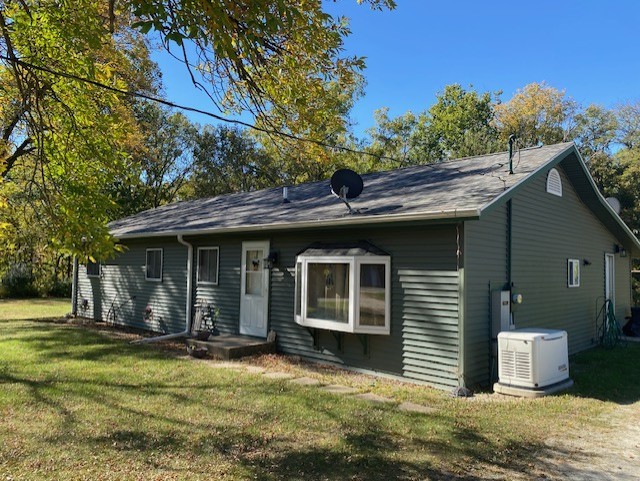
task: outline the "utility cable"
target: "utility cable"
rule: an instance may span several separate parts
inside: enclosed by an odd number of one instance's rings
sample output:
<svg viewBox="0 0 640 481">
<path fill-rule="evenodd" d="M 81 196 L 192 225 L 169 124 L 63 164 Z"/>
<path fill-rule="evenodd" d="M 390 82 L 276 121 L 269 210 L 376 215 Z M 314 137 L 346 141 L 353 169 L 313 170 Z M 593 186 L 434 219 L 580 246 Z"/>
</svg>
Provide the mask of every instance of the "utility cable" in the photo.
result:
<svg viewBox="0 0 640 481">
<path fill-rule="evenodd" d="M 115 87 L 90 79 L 66 72 L 56 70 L 46 67 L 40 66 L 18 59 L 0 55 L 0 59 L 16 64 L 28 69 L 36 70 L 57 76 L 85 83 L 116 93 L 130 97 L 140 98 L 167 106 L 185 111 L 201 114 L 213 118 L 218 121 L 237 125 L 241 126 L 270 135 L 274 135 L 301 142 L 310 143 L 327 148 L 335 149 L 351 153 L 365 155 L 381 160 L 389 160 L 394 162 L 401 163 L 401 161 L 391 157 L 355 149 L 342 145 L 332 144 L 319 140 L 299 136 L 278 130 L 261 127 L 241 120 L 228 118 L 211 112 L 193 107 L 182 105 L 154 96 L 139 92 L 126 90 Z"/>
<path fill-rule="evenodd" d="M 196 113 L 210 117 L 221 122 L 237 125 L 270 135 L 280 136 L 295 141 L 309 143 L 328 148 L 350 153 L 369 156 L 379 160 L 388 160 L 402 165 L 402 161 L 395 158 L 355 149 L 343 145 L 333 144 L 281 131 L 258 126 L 241 120 L 228 118 L 205 110 L 183 105 L 151 95 L 140 92 L 126 90 L 111 86 L 98 81 L 46 67 L 33 64 L 17 58 L 0 55 L 0 59 L 23 67 L 47 73 L 56 76 L 89 84 L 125 96 L 143 99 L 184 111 Z M 506 181 L 499 176 L 496 177 L 489 167 L 486 172 L 480 172 L 480 174 L 496 178 L 506 186 Z M 421 164 L 435 169 L 435 164 L 446 164 L 447 160 L 435 163 Z M 464 172 L 457 168 L 453 169 L 464 176 Z M 503 163 L 495 163 L 498 168 L 503 167 Z"/>
</svg>

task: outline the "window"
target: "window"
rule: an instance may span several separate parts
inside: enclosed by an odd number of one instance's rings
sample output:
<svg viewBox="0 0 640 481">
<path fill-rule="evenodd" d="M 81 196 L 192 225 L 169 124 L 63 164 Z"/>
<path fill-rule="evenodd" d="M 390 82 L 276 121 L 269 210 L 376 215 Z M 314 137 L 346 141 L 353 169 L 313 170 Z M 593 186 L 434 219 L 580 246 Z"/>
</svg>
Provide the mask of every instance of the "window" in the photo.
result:
<svg viewBox="0 0 640 481">
<path fill-rule="evenodd" d="M 100 277 L 101 270 L 101 266 L 100 262 L 93 262 L 89 260 L 87 263 L 86 268 L 86 273 L 87 277 Z"/>
<path fill-rule="evenodd" d="M 197 263 L 197 280 L 198 284 L 203 284 L 218 285 L 219 247 L 203 247 L 198 248 Z"/>
<path fill-rule="evenodd" d="M 580 261 L 577 259 L 568 259 L 568 287 L 580 287 Z"/>
<path fill-rule="evenodd" d="M 159 248 L 154 248 L 152 249 L 146 249 L 146 267 L 145 276 L 146 280 L 162 282 L 163 249 Z"/>
<path fill-rule="evenodd" d="M 390 257 L 385 255 L 374 255 L 363 253 L 359 255 L 316 255 L 319 249 L 313 249 L 313 255 L 300 254 L 296 260 L 296 278 L 295 317 L 297 323 L 304 326 L 353 333 L 390 334 Z"/>
</svg>

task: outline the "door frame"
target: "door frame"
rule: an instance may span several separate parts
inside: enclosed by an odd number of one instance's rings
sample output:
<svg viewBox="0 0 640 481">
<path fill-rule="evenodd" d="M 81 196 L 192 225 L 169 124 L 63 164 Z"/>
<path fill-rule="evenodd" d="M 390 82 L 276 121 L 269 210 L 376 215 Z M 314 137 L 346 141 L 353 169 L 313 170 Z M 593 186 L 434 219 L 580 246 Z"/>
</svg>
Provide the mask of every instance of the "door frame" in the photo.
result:
<svg viewBox="0 0 640 481">
<path fill-rule="evenodd" d="M 264 259 L 268 256 L 270 248 L 270 240 L 260 240 L 258 241 L 243 241 L 241 253 L 241 270 L 239 331 L 240 335 L 245 335 L 266 338 L 268 333 L 269 309 L 270 279 L 270 269 L 265 268 Z M 246 308 L 247 296 L 252 296 L 246 294 L 246 261 L 247 251 L 261 249 L 264 251 L 263 266 L 262 288 L 263 310 L 263 328 L 246 327 L 243 323 Z"/>
<path fill-rule="evenodd" d="M 604 266 L 604 270 L 605 282 L 604 291 L 605 299 L 610 299 L 615 307 L 615 255 L 612 253 L 605 253 Z"/>
</svg>

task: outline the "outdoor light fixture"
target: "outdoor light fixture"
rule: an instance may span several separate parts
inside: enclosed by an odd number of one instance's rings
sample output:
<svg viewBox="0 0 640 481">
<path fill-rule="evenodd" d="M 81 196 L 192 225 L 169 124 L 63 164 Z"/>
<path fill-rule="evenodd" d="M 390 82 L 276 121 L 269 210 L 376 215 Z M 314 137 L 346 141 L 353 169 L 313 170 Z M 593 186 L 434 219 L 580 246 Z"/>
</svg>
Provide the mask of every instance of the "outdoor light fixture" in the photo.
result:
<svg viewBox="0 0 640 481">
<path fill-rule="evenodd" d="M 583 258 L 583 264 L 584 266 L 588 266 L 591 265 L 591 261 L 590 260 L 585 258 L 584 260 Z"/>
<path fill-rule="evenodd" d="M 270 251 L 268 255 L 264 260 L 264 265 L 266 269 L 271 269 L 277 264 L 279 259 L 279 255 L 277 251 Z"/>
<path fill-rule="evenodd" d="M 614 253 L 620 254 L 620 257 L 626 257 L 627 255 L 625 248 L 617 244 L 614 244 Z"/>
</svg>

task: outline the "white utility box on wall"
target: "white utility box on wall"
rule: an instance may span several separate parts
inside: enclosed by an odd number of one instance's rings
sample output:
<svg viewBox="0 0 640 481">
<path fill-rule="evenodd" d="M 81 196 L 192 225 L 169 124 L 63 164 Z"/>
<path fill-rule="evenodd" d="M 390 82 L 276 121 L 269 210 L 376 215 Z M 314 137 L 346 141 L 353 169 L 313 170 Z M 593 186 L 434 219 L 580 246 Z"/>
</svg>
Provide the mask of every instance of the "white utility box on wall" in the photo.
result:
<svg viewBox="0 0 640 481">
<path fill-rule="evenodd" d="M 531 328 L 502 332 L 498 333 L 498 373 L 499 381 L 494 386 L 494 390 L 499 393 L 534 397 L 548 394 L 570 387 L 573 383 L 569 378 L 569 369 L 567 339 L 567 331 Z"/>
<path fill-rule="evenodd" d="M 515 327 L 513 321 L 513 317 L 511 313 L 511 292 L 508 290 L 497 290 L 492 292 L 492 301 L 491 310 L 492 314 L 493 336 L 495 338 L 496 333 L 502 331 L 513 330 Z"/>
</svg>

